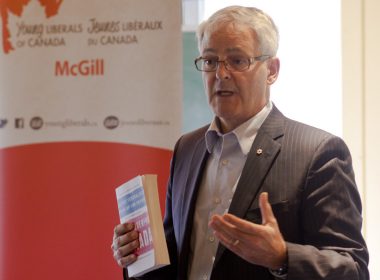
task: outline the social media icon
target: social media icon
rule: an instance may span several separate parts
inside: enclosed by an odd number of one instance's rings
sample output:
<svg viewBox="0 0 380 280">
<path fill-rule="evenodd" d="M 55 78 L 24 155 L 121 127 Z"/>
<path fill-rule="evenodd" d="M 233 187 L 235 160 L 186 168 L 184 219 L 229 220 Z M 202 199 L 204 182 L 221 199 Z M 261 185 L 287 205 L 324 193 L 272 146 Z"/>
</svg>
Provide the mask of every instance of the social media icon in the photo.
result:
<svg viewBox="0 0 380 280">
<path fill-rule="evenodd" d="M 33 117 L 30 121 L 30 127 L 35 130 L 36 130 L 40 129 L 43 125 L 43 119 L 40 117 Z"/>
<path fill-rule="evenodd" d="M 24 128 L 24 118 L 16 118 L 15 121 L 15 128 L 19 129 Z"/>
<path fill-rule="evenodd" d="M 106 117 L 103 123 L 106 128 L 109 129 L 114 129 L 119 126 L 119 119 L 117 117 L 113 116 L 110 116 Z"/>
<path fill-rule="evenodd" d="M 0 119 L 0 128 L 4 128 L 6 125 L 8 121 L 7 119 Z"/>
</svg>

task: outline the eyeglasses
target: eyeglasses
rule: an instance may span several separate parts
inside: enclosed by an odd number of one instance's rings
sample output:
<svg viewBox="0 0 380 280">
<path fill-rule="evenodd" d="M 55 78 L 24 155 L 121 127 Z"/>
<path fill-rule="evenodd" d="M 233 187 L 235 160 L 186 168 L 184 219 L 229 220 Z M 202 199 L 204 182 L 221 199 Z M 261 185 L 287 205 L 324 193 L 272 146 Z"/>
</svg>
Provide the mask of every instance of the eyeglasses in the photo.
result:
<svg viewBox="0 0 380 280">
<path fill-rule="evenodd" d="M 263 55 L 255 57 L 233 56 L 228 57 L 224 60 L 219 60 L 218 57 L 199 57 L 194 60 L 197 71 L 210 72 L 216 72 L 219 63 L 223 62 L 226 70 L 233 72 L 242 72 L 248 70 L 250 66 L 256 61 L 264 61 L 272 56 L 269 55 Z"/>
</svg>

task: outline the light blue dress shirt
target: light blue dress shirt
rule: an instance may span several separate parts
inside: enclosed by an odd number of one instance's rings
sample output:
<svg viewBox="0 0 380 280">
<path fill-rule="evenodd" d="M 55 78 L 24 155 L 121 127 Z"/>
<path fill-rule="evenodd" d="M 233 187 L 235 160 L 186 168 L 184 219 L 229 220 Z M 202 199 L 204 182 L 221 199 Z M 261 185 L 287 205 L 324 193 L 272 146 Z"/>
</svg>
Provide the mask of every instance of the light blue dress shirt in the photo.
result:
<svg viewBox="0 0 380 280">
<path fill-rule="evenodd" d="M 190 280 L 206 280 L 210 278 L 213 264 L 218 245 L 218 241 L 213 234 L 213 230 L 209 228 L 208 223 L 212 216 L 216 214 L 220 215 L 227 213 L 248 154 L 259 129 L 272 109 L 272 103 L 268 101 L 268 104 L 256 115 L 229 133 L 223 134 L 220 131 L 217 118 L 214 119 L 206 133 L 206 145 L 207 149 L 210 154 L 207 162 L 196 202 L 192 232 L 191 237 L 189 265 L 188 275 Z"/>
</svg>

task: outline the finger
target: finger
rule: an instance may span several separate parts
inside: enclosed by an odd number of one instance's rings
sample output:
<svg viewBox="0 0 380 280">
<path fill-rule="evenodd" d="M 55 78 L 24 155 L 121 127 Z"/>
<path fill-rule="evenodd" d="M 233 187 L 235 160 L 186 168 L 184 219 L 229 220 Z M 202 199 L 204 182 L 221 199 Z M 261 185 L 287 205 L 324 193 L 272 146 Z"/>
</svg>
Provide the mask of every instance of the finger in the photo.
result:
<svg viewBox="0 0 380 280">
<path fill-rule="evenodd" d="M 272 210 L 272 208 L 269 202 L 268 197 L 268 193 L 266 192 L 264 192 L 260 194 L 259 199 L 259 205 L 262 217 L 262 225 L 264 225 L 270 223 L 275 223 L 277 222 Z"/>
<path fill-rule="evenodd" d="M 122 224 L 116 225 L 114 229 L 113 240 L 111 245 L 111 249 L 117 249 L 118 247 L 119 246 L 115 246 L 120 242 L 118 239 L 119 238 L 127 233 L 131 231 L 135 228 L 135 225 L 132 223 L 124 223 Z"/>
<path fill-rule="evenodd" d="M 220 231 L 232 234 L 236 229 L 236 226 L 235 226 L 224 219 L 222 216 L 218 215 L 213 215 L 209 223 L 209 226 L 213 229 L 217 231 Z"/>
<path fill-rule="evenodd" d="M 135 230 L 133 231 L 128 232 L 125 234 L 120 236 L 114 237 L 111 247 L 114 250 L 116 250 L 121 247 L 126 245 L 126 244 L 130 243 L 139 238 L 139 232 Z"/>
<path fill-rule="evenodd" d="M 220 231 L 214 231 L 215 238 L 216 237 L 219 241 L 221 245 L 222 245 L 231 251 L 240 256 L 243 257 L 242 250 L 245 246 L 246 245 L 240 245 L 243 244 L 238 235 L 232 235 L 222 230 Z"/>
<path fill-rule="evenodd" d="M 137 260 L 137 255 L 133 254 L 127 256 L 126 257 L 120 258 L 117 262 L 120 267 L 125 268 L 129 265 L 130 265 Z"/>
<path fill-rule="evenodd" d="M 114 250 L 114 257 L 117 261 L 129 255 L 134 254 L 137 248 L 139 248 L 139 240 L 137 239 L 133 241 L 128 243 L 125 245 L 120 247 L 116 250 Z"/>
<path fill-rule="evenodd" d="M 260 233 L 263 230 L 262 225 L 258 225 L 252 222 L 242 219 L 231 214 L 227 214 L 223 215 L 223 220 L 227 222 L 235 228 L 241 232 L 247 234 L 252 235 L 256 235 Z"/>
<path fill-rule="evenodd" d="M 235 238 L 230 235 L 226 234 L 225 232 L 219 231 L 215 231 L 214 234 L 217 239 L 226 247 L 231 250 L 234 251 L 239 243 L 240 243 L 239 239 Z"/>
<path fill-rule="evenodd" d="M 236 230 L 235 226 L 232 225 L 225 221 L 222 217 L 218 215 L 214 215 L 211 219 L 209 225 L 214 231 L 214 234 L 216 234 L 217 238 L 221 239 L 223 242 L 228 243 L 228 241 L 233 239 L 233 238 L 236 234 Z"/>
<path fill-rule="evenodd" d="M 132 230 L 136 227 L 135 226 L 133 223 L 124 223 L 117 225 L 114 229 L 114 237 L 117 236 L 123 235 Z"/>
</svg>

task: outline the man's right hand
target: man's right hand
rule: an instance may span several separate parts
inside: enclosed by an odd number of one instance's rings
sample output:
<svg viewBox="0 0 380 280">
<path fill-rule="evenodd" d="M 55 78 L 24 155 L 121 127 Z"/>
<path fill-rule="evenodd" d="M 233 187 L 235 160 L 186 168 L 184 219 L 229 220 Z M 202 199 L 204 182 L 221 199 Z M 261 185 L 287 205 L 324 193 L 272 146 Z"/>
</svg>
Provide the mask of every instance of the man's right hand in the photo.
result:
<svg viewBox="0 0 380 280">
<path fill-rule="evenodd" d="M 139 248 L 139 234 L 135 227 L 133 223 L 126 223 L 117 225 L 114 229 L 113 241 L 111 247 L 113 254 L 114 258 L 119 266 L 125 268 L 137 260 L 137 255 L 134 253 L 137 248 Z"/>
</svg>

